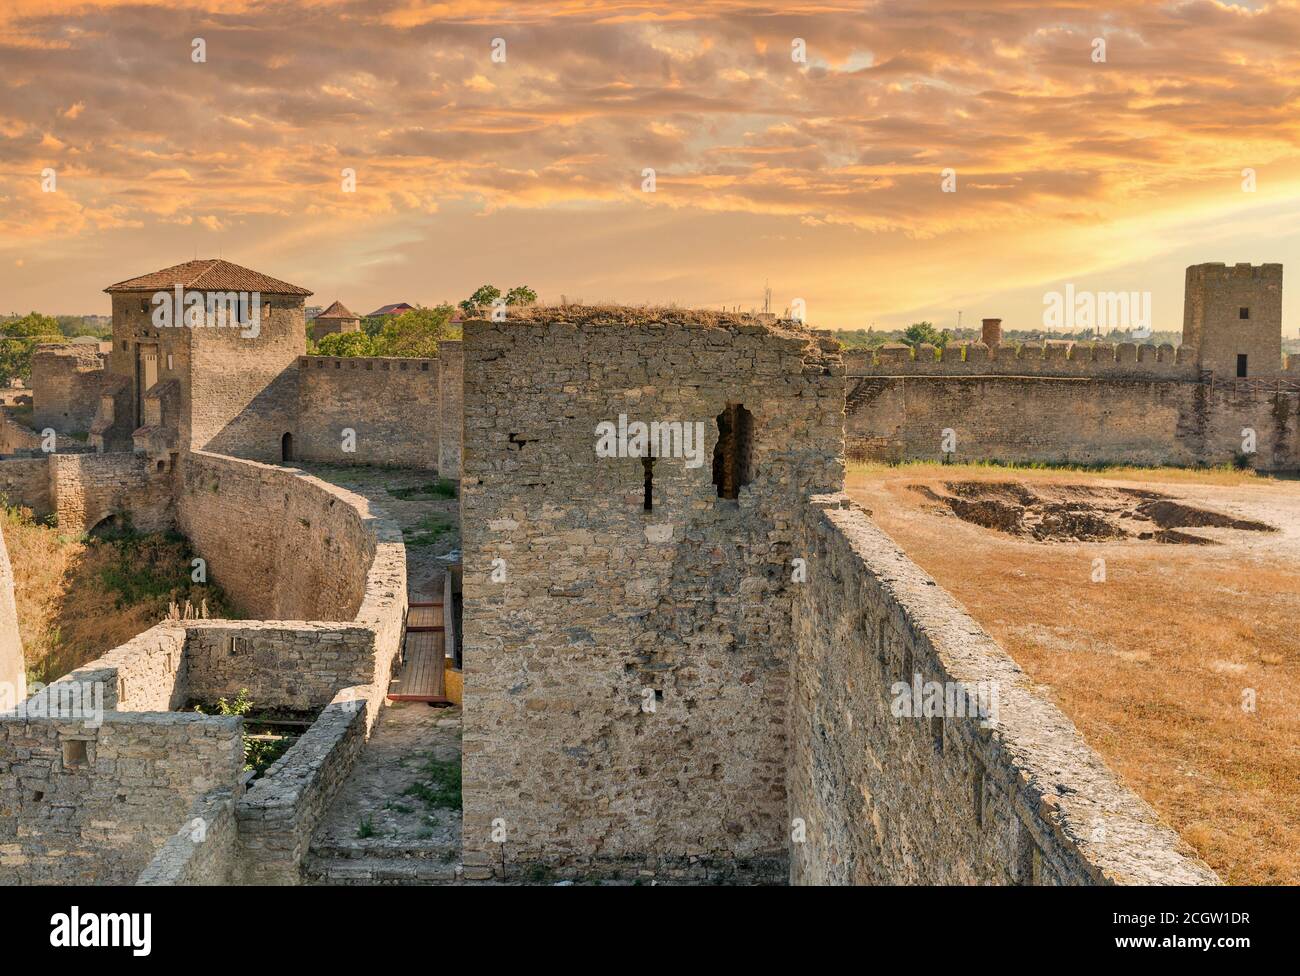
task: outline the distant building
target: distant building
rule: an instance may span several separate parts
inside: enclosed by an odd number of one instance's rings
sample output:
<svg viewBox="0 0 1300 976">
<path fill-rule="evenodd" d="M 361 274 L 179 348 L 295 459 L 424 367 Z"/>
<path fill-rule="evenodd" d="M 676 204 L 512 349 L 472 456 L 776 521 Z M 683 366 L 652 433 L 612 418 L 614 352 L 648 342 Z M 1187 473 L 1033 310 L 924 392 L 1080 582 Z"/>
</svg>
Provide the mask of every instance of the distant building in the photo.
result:
<svg viewBox="0 0 1300 976">
<path fill-rule="evenodd" d="M 360 318 L 348 309 L 338 301 L 336 301 L 310 321 L 310 328 L 313 340 L 319 341 L 323 336 L 334 333 L 360 332 Z"/>
<path fill-rule="evenodd" d="M 413 310 L 415 307 L 405 302 L 386 305 L 370 313 L 365 317 L 392 316 L 400 315 L 407 311 Z"/>
</svg>

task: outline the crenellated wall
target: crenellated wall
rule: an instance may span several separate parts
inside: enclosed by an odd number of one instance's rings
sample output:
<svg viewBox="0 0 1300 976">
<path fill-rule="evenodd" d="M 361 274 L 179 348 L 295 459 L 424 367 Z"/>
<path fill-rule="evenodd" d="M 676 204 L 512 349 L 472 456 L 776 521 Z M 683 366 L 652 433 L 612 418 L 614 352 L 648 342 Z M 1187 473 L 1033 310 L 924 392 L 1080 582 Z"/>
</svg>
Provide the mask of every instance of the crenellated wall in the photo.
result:
<svg viewBox="0 0 1300 976">
<path fill-rule="evenodd" d="M 298 397 L 294 453 L 297 459 L 340 464 L 370 464 L 432 469 L 439 468 L 440 427 L 440 359 L 302 356 L 298 360 Z M 352 430 L 355 436 L 345 439 L 344 430 Z"/>
<path fill-rule="evenodd" d="M 850 378 L 847 400 L 846 450 L 850 459 L 879 461 L 930 460 L 980 461 L 1193 466 L 1231 464 L 1245 457 L 1246 431 L 1252 431 L 1256 449 L 1248 463 L 1262 470 L 1280 471 L 1300 469 L 1300 393 L 1268 382 L 1189 382 L 1115 377 L 1110 379 L 979 375 L 953 376 L 920 374 Z"/>
<path fill-rule="evenodd" d="M 1081 343 L 1075 342 L 1017 343 L 1007 340 L 992 348 L 980 342 L 965 344 L 953 343 L 941 350 L 926 343 L 916 347 L 891 343 L 873 350 L 847 350 L 844 356 L 848 376 L 1045 376 L 1196 381 L 1201 376 L 1192 347 L 1183 346 L 1123 343 Z"/>
<path fill-rule="evenodd" d="M 807 558 L 807 583 L 793 588 L 793 654 L 789 699 L 790 742 L 787 787 L 789 820 L 803 837 L 790 844 L 791 882 L 798 884 L 1216 884 L 1218 879 L 1142 800 L 1125 788 L 1058 709 L 1038 694 L 1029 678 L 956 602 L 905 555 L 846 495 L 819 496 L 803 513 L 796 550 Z"/>
</svg>

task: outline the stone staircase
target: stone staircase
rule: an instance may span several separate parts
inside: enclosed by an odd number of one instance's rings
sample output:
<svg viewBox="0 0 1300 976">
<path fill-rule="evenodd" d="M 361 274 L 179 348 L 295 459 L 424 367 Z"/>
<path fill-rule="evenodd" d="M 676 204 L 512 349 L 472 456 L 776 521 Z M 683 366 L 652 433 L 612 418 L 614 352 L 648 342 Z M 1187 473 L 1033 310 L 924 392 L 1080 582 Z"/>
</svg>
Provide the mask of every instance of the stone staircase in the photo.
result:
<svg viewBox="0 0 1300 976">
<path fill-rule="evenodd" d="M 437 843 L 399 842 L 376 839 L 359 839 L 354 842 L 314 844 L 303 864 L 303 883 L 314 885 L 442 885 L 460 883 L 464 877 L 459 848 Z"/>
</svg>

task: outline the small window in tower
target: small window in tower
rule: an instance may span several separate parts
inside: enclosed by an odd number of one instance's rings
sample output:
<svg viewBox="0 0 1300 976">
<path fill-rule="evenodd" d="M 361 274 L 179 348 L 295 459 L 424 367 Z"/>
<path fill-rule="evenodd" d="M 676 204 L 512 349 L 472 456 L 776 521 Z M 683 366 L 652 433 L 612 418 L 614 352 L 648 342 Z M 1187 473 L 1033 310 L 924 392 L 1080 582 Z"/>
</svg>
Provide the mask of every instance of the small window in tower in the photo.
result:
<svg viewBox="0 0 1300 976">
<path fill-rule="evenodd" d="M 66 739 L 62 743 L 64 769 L 86 766 L 88 762 L 87 741 L 76 739 Z"/>
<path fill-rule="evenodd" d="M 647 456 L 642 458 L 644 478 L 644 500 L 643 507 L 645 511 L 653 511 L 653 473 L 655 458 L 651 456 Z"/>
<path fill-rule="evenodd" d="M 1239 319 L 1243 320 L 1247 320 L 1250 318 L 1249 311 L 1249 307 L 1239 307 Z"/>
<path fill-rule="evenodd" d="M 752 481 L 753 415 L 740 404 L 728 404 L 717 420 L 719 434 L 714 454 L 713 469 L 713 479 L 720 498 L 736 500 L 739 496 L 739 489 Z"/>
</svg>

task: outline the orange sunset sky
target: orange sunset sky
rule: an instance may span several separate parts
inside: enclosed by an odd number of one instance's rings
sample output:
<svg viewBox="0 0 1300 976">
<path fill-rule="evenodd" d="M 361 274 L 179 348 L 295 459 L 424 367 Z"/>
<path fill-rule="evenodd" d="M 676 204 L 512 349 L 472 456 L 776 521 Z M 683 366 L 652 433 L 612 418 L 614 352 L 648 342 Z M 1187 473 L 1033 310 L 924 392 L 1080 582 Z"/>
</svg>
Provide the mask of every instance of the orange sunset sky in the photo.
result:
<svg viewBox="0 0 1300 976">
<path fill-rule="evenodd" d="M 106 284 L 195 257 L 221 256 L 312 289 L 322 306 L 337 298 L 361 314 L 385 303 L 459 301 L 481 283 L 532 285 L 544 299 L 757 307 L 767 280 L 777 311 L 802 297 L 814 326 L 894 327 L 925 318 L 942 327 L 1000 314 L 1011 329 L 1041 326 L 1044 291 L 1064 288 L 1152 291 L 1155 328 L 1181 328 L 1183 267 L 1203 261 L 1281 262 L 1300 275 L 1300 7 L 1295 2 L 833 3 L 443 2 L 343 0 L 104 2 L 2 0 L 0 17 L 0 312 L 107 313 Z M 1300 280 L 1288 279 L 1283 333 L 1300 331 Z M 957 171 L 957 193 L 941 192 L 941 170 Z M 356 169 L 356 193 L 341 192 L 342 169 Z M 641 191 L 644 168 L 657 170 L 656 192 Z M 191 60 L 195 37 L 206 42 L 206 63 Z M 505 39 L 505 63 L 493 63 L 493 38 Z M 792 60 L 794 38 L 806 42 L 807 63 Z M 56 171 L 57 191 L 42 192 L 44 169 Z M 1093 62 L 1094 38 L 1106 41 L 1106 62 Z M 1256 171 L 1256 191 L 1243 191 L 1244 168 Z"/>
</svg>

